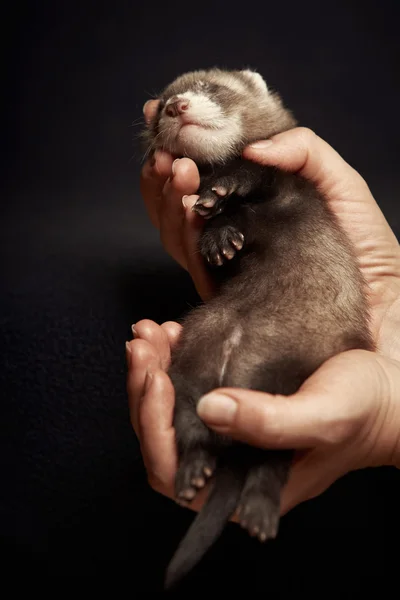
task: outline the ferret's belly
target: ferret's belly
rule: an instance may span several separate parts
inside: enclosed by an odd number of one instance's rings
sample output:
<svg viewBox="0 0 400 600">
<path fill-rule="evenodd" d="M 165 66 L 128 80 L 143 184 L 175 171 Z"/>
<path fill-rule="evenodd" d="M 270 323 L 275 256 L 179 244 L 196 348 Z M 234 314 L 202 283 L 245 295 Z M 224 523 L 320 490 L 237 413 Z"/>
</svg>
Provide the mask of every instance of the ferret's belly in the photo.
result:
<svg viewBox="0 0 400 600">
<path fill-rule="evenodd" d="M 279 318 L 269 315 L 267 309 L 262 317 L 260 311 L 254 312 L 240 313 L 234 308 L 207 305 L 190 316 L 184 325 L 182 336 L 182 345 L 173 360 L 173 368 L 203 393 L 219 387 L 239 387 L 264 391 L 279 394 L 293 394 L 307 377 L 327 359 L 339 351 L 346 349 L 342 331 L 331 323 L 314 323 L 311 329 L 308 324 L 299 314 Z"/>
</svg>

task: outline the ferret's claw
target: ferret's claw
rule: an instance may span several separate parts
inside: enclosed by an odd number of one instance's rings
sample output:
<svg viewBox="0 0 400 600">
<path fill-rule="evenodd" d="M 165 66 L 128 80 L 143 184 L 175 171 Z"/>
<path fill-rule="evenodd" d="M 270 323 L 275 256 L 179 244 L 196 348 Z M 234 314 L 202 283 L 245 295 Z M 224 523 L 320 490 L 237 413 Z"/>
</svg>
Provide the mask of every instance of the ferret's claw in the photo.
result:
<svg viewBox="0 0 400 600">
<path fill-rule="evenodd" d="M 207 255 L 207 260 L 209 263 L 209 264 L 217 266 L 222 266 L 223 262 L 223 260 L 221 256 L 218 252 L 214 252 Z"/>
<path fill-rule="evenodd" d="M 192 485 L 196 488 L 199 489 L 200 489 L 204 487 L 206 482 L 204 477 L 196 477 L 191 480 Z"/>
<path fill-rule="evenodd" d="M 228 193 L 228 189 L 222 186 L 216 186 L 212 188 L 212 191 L 216 193 L 217 195 L 221 197 L 225 197 Z"/>
<path fill-rule="evenodd" d="M 213 236 L 210 235 L 202 241 L 202 247 L 201 251 L 203 256 L 211 266 L 222 266 L 224 262 L 232 260 L 236 255 L 244 246 L 244 235 L 233 226 L 226 226 L 215 231 Z"/>
<path fill-rule="evenodd" d="M 181 491 L 178 497 L 184 499 L 182 500 L 192 501 L 195 496 L 196 492 L 195 490 L 191 488 L 188 488 L 182 491 Z"/>
<path fill-rule="evenodd" d="M 235 249 L 231 248 L 224 247 L 222 250 L 222 252 L 226 259 L 230 260 L 234 257 L 236 253 Z"/>
<path fill-rule="evenodd" d="M 192 208 L 193 211 L 206 218 L 210 218 L 222 212 L 228 193 L 228 189 L 221 186 L 216 186 L 210 189 L 206 189 L 200 193 L 200 195 Z"/>
<path fill-rule="evenodd" d="M 217 198 L 212 196 L 206 196 L 204 197 L 199 197 L 194 206 L 197 207 L 212 208 L 215 204 L 217 200 Z"/>
<path fill-rule="evenodd" d="M 205 218 L 209 218 L 216 214 L 214 209 L 218 199 L 216 195 L 212 194 L 214 195 L 200 196 L 192 208 L 192 211 L 196 213 Z"/>
</svg>

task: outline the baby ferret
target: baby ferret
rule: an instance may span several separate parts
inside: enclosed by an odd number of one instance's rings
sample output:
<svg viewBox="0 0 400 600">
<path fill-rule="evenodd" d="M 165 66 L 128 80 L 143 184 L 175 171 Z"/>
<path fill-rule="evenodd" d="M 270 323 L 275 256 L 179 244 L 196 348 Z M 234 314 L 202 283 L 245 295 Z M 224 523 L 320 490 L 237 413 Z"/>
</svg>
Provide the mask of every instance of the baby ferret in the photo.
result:
<svg viewBox="0 0 400 600">
<path fill-rule="evenodd" d="M 250 70 L 229 71 L 213 69 L 187 73 L 177 78 L 160 95 L 157 113 L 144 133 L 148 152 L 163 149 L 178 157 L 189 157 L 197 163 L 201 181 L 194 210 L 205 219 L 199 250 L 216 285 L 216 292 L 212 299 L 191 311 L 183 321 L 183 330 L 173 354 L 169 374 L 175 389 L 174 423 L 179 460 L 176 482 L 176 498 L 189 504 L 209 479 L 212 491 L 177 550 L 167 570 L 166 587 L 172 586 L 191 570 L 215 541 L 235 512 L 242 526 L 262 541 L 277 537 L 280 512 L 280 495 L 291 465 L 293 450 L 263 450 L 239 443 L 211 431 L 197 416 L 196 405 L 203 395 L 218 387 L 238 387 L 291 396 L 321 364 L 334 355 L 350 349 L 373 349 L 365 287 L 352 247 L 324 199 L 312 185 L 299 176 L 243 159 L 241 154 L 247 144 L 293 128 L 298 124 L 276 92 L 271 91 L 260 74 Z"/>
</svg>

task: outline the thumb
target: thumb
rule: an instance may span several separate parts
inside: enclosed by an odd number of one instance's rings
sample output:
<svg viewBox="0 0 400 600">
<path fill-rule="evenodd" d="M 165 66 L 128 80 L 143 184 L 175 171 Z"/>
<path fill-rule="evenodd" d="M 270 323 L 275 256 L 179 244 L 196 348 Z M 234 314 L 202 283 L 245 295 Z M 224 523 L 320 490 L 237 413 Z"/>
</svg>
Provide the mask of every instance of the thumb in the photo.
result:
<svg viewBox="0 0 400 600">
<path fill-rule="evenodd" d="M 253 391 L 237 389 L 215 391 L 201 398 L 197 407 L 198 415 L 207 425 L 218 433 L 248 444 L 263 448 L 309 448 L 315 446 L 323 435 L 323 429 L 320 415 L 316 408 L 315 397 L 302 395 L 295 398 Z"/>
<path fill-rule="evenodd" d="M 356 434 L 363 425 L 371 420 L 371 412 L 376 405 L 377 389 L 379 385 L 376 375 L 377 371 L 371 365 L 372 357 L 362 351 L 349 351 L 327 361 L 306 381 L 296 394 L 291 396 L 275 395 L 238 388 L 226 388 L 213 391 L 200 399 L 197 408 L 199 417 L 211 428 L 221 434 L 257 447 L 282 449 L 286 448 L 303 449 L 324 445 L 338 444 Z"/>
<path fill-rule="evenodd" d="M 352 167 L 326 142 L 308 128 L 300 127 L 278 134 L 269 140 L 262 140 L 247 147 L 242 155 L 246 158 L 262 164 L 273 165 L 284 170 L 297 173 L 315 184 L 326 197 L 338 196 L 349 199 L 355 197 L 369 198 L 370 204 L 374 202 L 365 182 L 359 173 Z"/>
</svg>

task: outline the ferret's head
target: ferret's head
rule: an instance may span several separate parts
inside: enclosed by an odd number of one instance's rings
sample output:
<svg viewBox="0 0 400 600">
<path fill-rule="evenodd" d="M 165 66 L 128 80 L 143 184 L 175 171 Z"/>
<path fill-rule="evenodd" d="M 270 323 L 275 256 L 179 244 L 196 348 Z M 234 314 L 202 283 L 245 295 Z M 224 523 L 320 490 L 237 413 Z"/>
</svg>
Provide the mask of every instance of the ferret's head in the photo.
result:
<svg viewBox="0 0 400 600">
<path fill-rule="evenodd" d="M 296 123 L 291 113 L 284 107 L 278 94 L 269 90 L 265 81 L 258 73 L 250 70 L 230 71 L 213 69 L 186 73 L 168 85 L 159 97 L 158 109 L 144 134 L 148 150 L 163 149 L 178 157 L 187 156 L 199 164 L 210 163 L 222 163 L 239 154 L 247 144 L 260 139 L 265 139 L 275 134 L 294 127 Z"/>
</svg>

